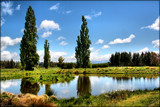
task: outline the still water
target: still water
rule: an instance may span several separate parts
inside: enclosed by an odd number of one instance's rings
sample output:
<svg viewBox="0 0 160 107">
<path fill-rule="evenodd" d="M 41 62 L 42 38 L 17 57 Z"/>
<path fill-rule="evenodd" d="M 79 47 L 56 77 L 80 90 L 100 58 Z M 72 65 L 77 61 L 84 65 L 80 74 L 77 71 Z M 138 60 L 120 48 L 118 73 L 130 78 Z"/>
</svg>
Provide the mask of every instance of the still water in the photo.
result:
<svg viewBox="0 0 160 107">
<path fill-rule="evenodd" d="M 136 77 L 132 77 L 128 78 L 124 77 L 117 77 L 99 76 L 92 76 L 88 75 L 90 76 L 75 76 L 75 78 L 71 81 L 68 83 L 66 82 L 62 83 L 50 84 L 32 83 L 28 81 L 25 81 L 25 78 L 20 79 L 16 79 L 1 81 L 1 92 L 6 91 L 6 92 L 10 92 L 15 94 L 24 93 L 31 93 L 39 95 L 45 94 L 47 90 L 52 90 L 59 99 L 62 98 L 66 98 L 77 97 L 85 94 L 98 95 L 105 92 L 121 90 L 131 90 L 142 89 L 142 90 L 146 89 L 150 89 L 152 90 L 159 87 L 159 77 L 154 78 Z"/>
</svg>

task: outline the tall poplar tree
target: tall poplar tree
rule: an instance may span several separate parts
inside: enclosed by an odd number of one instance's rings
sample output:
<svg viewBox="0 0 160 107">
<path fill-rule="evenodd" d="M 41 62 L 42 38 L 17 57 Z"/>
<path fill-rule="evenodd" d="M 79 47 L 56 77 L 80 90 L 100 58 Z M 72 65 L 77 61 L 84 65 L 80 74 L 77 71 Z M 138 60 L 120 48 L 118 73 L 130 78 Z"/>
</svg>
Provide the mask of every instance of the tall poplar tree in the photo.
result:
<svg viewBox="0 0 160 107">
<path fill-rule="evenodd" d="M 27 70 L 34 70 L 34 68 L 33 67 L 37 65 L 38 65 L 39 57 L 39 56 L 36 51 L 37 51 L 36 45 L 37 43 L 38 35 L 36 34 L 37 32 L 36 24 L 36 20 L 35 16 L 34 11 L 30 5 L 29 7 L 26 14 L 25 21 L 26 19 L 25 26 L 24 35 L 23 35 L 20 46 L 20 58 L 22 66 Z"/>
<path fill-rule="evenodd" d="M 48 40 L 45 40 L 44 49 L 44 67 L 47 69 L 49 65 L 50 61 L 50 57 L 49 46 Z"/>
<path fill-rule="evenodd" d="M 81 27 L 80 34 L 78 37 L 77 43 L 77 47 L 75 49 L 76 53 L 75 51 L 75 56 L 77 60 L 77 66 L 80 67 L 86 68 L 88 66 L 90 59 L 90 51 L 89 49 L 91 42 L 89 38 L 88 32 L 89 34 L 89 29 L 88 29 L 86 20 L 84 16 L 82 16 L 82 23 Z"/>
</svg>

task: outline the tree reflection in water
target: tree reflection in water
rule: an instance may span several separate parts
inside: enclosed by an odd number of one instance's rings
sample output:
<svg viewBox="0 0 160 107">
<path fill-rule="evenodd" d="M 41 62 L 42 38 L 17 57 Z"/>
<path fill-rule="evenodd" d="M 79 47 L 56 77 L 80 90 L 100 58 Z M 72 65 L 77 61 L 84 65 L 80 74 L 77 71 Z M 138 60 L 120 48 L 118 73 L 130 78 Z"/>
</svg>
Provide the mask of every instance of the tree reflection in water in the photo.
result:
<svg viewBox="0 0 160 107">
<path fill-rule="evenodd" d="M 22 78 L 21 83 L 21 88 L 20 89 L 21 93 L 25 93 L 23 94 L 27 93 L 31 93 L 37 95 L 38 91 L 39 93 L 40 88 L 39 84 L 34 82 L 35 83 L 30 83 L 32 82 L 26 80 L 29 78 Z"/>
<path fill-rule="evenodd" d="M 45 94 L 49 95 L 47 96 L 56 95 L 55 91 L 52 89 L 51 88 L 51 84 L 45 84 Z"/>
<path fill-rule="evenodd" d="M 91 84 L 90 80 L 88 76 L 80 76 L 78 77 L 77 88 L 77 95 L 80 96 L 87 95 L 91 95 Z"/>
</svg>

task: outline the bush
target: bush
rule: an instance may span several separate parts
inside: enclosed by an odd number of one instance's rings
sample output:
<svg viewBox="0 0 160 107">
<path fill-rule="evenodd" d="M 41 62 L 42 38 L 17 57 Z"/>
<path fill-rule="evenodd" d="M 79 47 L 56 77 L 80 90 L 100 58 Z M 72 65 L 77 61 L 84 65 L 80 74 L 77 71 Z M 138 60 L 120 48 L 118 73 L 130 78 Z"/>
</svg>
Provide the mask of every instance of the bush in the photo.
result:
<svg viewBox="0 0 160 107">
<path fill-rule="evenodd" d="M 88 67 L 88 68 L 92 68 L 92 64 L 89 60 Z"/>
<path fill-rule="evenodd" d="M 76 63 L 63 63 L 61 67 L 63 69 L 71 69 L 76 67 Z"/>
<path fill-rule="evenodd" d="M 50 62 L 50 67 L 57 67 L 58 65 L 58 63 L 56 62 Z"/>
<path fill-rule="evenodd" d="M 109 65 L 109 63 L 100 63 L 98 64 L 92 64 L 92 68 L 97 68 L 108 67 Z"/>
</svg>

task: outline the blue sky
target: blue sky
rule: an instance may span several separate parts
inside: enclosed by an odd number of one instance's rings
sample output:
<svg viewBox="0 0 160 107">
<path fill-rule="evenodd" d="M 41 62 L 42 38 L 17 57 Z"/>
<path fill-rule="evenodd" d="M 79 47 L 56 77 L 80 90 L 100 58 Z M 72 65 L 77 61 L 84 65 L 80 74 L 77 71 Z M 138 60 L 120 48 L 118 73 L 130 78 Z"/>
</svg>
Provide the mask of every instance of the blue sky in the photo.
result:
<svg viewBox="0 0 160 107">
<path fill-rule="evenodd" d="M 1 2 L 1 60 L 8 60 L 12 58 L 18 61 L 19 59 L 19 48 L 21 39 L 23 35 L 24 25 L 27 8 L 31 5 L 35 13 L 38 31 L 37 33 L 39 37 L 37 45 L 37 51 L 40 56 L 40 61 L 43 61 L 44 49 L 44 42 L 46 38 L 50 44 L 50 52 L 52 61 L 56 62 L 59 56 L 63 56 L 65 58 L 65 62 L 74 62 L 76 61 L 74 57 L 75 50 L 77 37 L 80 33 L 80 29 L 82 22 L 82 14 L 86 17 L 88 24 L 90 39 L 92 43 L 90 47 L 91 53 L 90 58 L 92 62 L 105 62 L 109 60 L 111 54 L 116 52 L 116 51 L 120 52 L 124 51 L 131 52 L 139 52 L 152 51 L 159 52 L 159 1 L 13 1 L 7 1 Z"/>
</svg>

